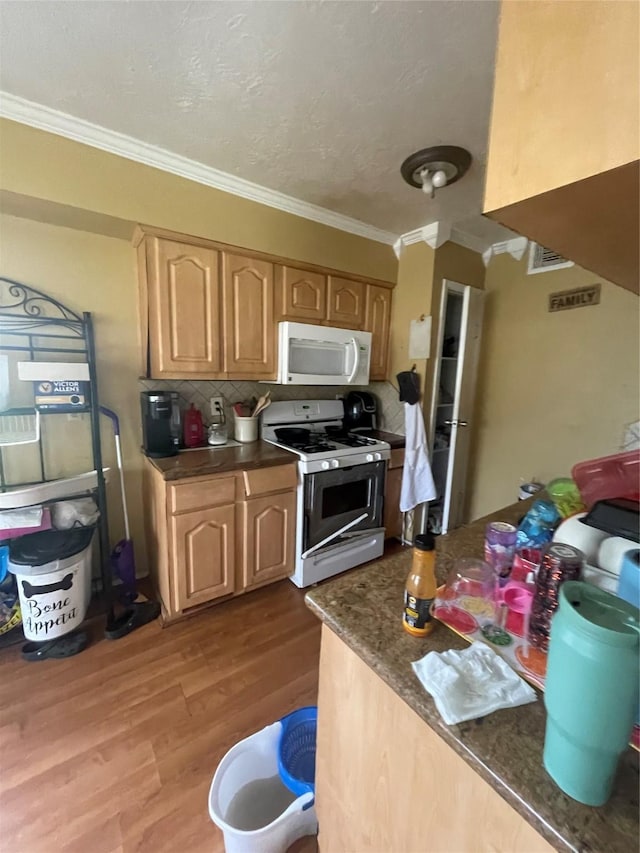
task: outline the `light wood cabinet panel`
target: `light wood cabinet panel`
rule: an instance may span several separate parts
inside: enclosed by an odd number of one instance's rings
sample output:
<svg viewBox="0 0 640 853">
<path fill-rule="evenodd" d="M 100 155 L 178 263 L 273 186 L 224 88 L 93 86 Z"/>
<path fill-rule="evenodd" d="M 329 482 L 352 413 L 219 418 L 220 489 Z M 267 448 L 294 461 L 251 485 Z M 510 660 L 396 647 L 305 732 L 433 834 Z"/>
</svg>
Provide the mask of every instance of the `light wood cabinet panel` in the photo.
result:
<svg viewBox="0 0 640 853">
<path fill-rule="evenodd" d="M 329 275 L 328 282 L 328 298 L 327 321 L 329 325 L 357 330 L 363 330 L 365 314 L 365 284 Z"/>
<path fill-rule="evenodd" d="M 180 484 L 171 485 L 168 487 L 169 509 L 171 513 L 179 513 L 208 508 L 213 506 L 234 503 L 236 495 L 236 480 L 234 475 L 224 477 L 218 477 L 214 480 L 210 479 L 188 481 Z"/>
<path fill-rule="evenodd" d="M 220 335 L 220 303 L 219 252 L 208 248 L 152 237 L 146 239 L 149 311 L 148 319 L 150 344 L 149 355 L 151 373 L 154 377 L 171 376 L 192 376 L 203 375 L 214 378 L 222 373 Z"/>
<path fill-rule="evenodd" d="M 384 500 L 383 525 L 385 529 L 385 538 L 401 538 L 403 527 L 403 515 L 399 508 L 403 471 L 403 467 L 388 467 L 386 472 Z"/>
<path fill-rule="evenodd" d="M 252 469 L 243 472 L 243 484 L 246 497 L 256 497 L 269 493 L 280 492 L 296 488 L 297 482 L 297 464 L 289 464 L 263 468 Z"/>
<path fill-rule="evenodd" d="M 318 845 L 320 853 L 400 851 L 437 851 L 441 853 L 488 851 L 495 853 L 552 853 L 554 848 L 514 808 L 431 728 L 418 714 L 325 624 L 322 628 L 319 682 L 315 793 L 319 828 Z"/>
<path fill-rule="evenodd" d="M 230 505 L 173 516 L 170 520 L 175 597 L 175 608 L 179 611 L 233 593 L 234 589 L 235 505 Z"/>
<path fill-rule="evenodd" d="M 372 285 L 368 285 L 366 289 L 366 309 L 364 329 L 372 333 L 370 379 L 384 381 L 387 377 L 387 369 L 389 345 L 391 306 L 391 293 L 389 289 Z"/>
<path fill-rule="evenodd" d="M 277 265 L 275 269 L 276 321 L 287 320 L 301 322 L 320 323 L 326 318 L 327 288 L 327 276 L 320 274 L 288 266 Z"/>
<path fill-rule="evenodd" d="M 242 580 L 244 588 L 251 588 L 286 577 L 294 571 L 295 524 L 296 520 L 296 495 L 295 490 L 283 493 L 242 502 L 242 542 L 241 546 L 242 560 Z"/>
<path fill-rule="evenodd" d="M 640 77 L 638 70 L 640 3 L 578 3 L 538 0 L 534 2 L 505 2 L 501 4 L 485 186 L 484 212 L 493 219 L 615 283 L 637 293 L 639 276 L 640 144 Z"/>
<path fill-rule="evenodd" d="M 273 306 L 274 297 L 273 284 L 273 264 L 252 258 L 224 253 L 223 258 L 224 348 L 225 352 L 224 365 L 229 378 L 276 378 L 275 355 L 275 330 Z"/>
</svg>

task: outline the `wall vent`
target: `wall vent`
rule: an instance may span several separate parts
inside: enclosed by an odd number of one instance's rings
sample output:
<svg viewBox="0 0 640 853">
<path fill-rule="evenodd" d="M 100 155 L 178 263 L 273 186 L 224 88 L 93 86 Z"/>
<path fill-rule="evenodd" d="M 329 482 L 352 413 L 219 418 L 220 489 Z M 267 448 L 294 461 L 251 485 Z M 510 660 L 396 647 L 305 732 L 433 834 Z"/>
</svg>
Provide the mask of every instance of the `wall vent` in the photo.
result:
<svg viewBox="0 0 640 853">
<path fill-rule="evenodd" d="M 574 263 L 566 259 L 557 253 L 538 244 L 532 241 L 530 247 L 528 265 L 528 274 L 534 274 L 571 267 Z"/>
</svg>

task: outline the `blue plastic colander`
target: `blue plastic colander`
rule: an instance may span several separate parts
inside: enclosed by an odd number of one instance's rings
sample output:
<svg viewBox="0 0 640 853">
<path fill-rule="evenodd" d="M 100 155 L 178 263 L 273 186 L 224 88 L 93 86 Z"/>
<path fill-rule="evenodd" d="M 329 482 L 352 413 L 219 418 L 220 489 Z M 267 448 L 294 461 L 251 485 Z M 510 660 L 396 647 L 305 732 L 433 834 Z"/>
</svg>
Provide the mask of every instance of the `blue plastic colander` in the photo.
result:
<svg viewBox="0 0 640 853">
<path fill-rule="evenodd" d="M 280 777 L 285 785 L 298 796 L 308 792 L 315 793 L 315 768 L 317 717 L 317 706 L 311 706 L 298 709 L 280 720 L 282 727 L 278 749 L 278 764 Z"/>
</svg>

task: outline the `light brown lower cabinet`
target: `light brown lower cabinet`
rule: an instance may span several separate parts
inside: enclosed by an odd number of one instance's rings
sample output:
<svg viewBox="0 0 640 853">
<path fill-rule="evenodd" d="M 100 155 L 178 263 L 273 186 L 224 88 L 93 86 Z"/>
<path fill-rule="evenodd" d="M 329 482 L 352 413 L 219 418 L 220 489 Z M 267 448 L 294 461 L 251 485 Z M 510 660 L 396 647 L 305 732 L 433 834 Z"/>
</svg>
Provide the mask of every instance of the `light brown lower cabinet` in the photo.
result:
<svg viewBox="0 0 640 853">
<path fill-rule="evenodd" d="M 296 496 L 295 491 L 281 494 L 271 495 L 242 502 L 240 506 L 242 545 L 242 581 L 244 589 L 251 589 L 288 576 L 292 570 L 291 557 L 295 546 Z"/>
<path fill-rule="evenodd" d="M 172 549 L 175 583 L 176 609 L 181 610 L 233 593 L 235 585 L 234 579 L 235 525 L 235 504 L 177 515 L 170 518 Z"/>
<path fill-rule="evenodd" d="M 297 472 L 295 464 L 169 481 L 146 459 L 144 468 L 145 523 L 150 574 L 157 594 L 161 601 L 164 623 L 171 622 L 200 608 L 287 577 L 294 571 Z"/>
<path fill-rule="evenodd" d="M 403 529 L 403 514 L 399 509 L 405 450 L 399 448 L 391 450 L 391 457 L 387 465 L 385 484 L 383 524 L 385 528 L 385 538 L 401 538 Z"/>
</svg>

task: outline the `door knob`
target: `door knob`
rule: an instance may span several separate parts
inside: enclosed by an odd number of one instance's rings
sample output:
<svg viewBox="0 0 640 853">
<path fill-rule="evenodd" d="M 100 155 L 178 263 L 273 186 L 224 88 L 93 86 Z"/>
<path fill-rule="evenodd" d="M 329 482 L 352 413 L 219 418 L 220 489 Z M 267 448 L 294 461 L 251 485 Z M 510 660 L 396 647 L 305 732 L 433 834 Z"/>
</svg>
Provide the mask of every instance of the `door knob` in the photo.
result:
<svg viewBox="0 0 640 853">
<path fill-rule="evenodd" d="M 457 426 L 462 427 L 466 427 L 468 426 L 468 422 L 465 420 L 458 420 L 457 422 Z"/>
<path fill-rule="evenodd" d="M 445 420 L 444 425 L 455 427 L 467 427 L 469 423 L 465 420 Z"/>
</svg>

